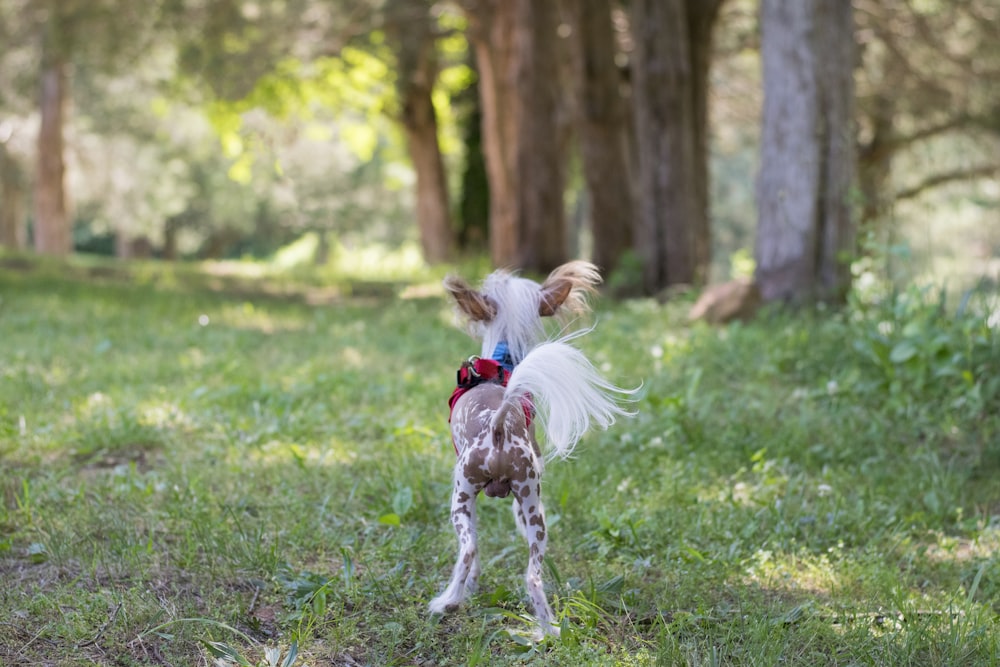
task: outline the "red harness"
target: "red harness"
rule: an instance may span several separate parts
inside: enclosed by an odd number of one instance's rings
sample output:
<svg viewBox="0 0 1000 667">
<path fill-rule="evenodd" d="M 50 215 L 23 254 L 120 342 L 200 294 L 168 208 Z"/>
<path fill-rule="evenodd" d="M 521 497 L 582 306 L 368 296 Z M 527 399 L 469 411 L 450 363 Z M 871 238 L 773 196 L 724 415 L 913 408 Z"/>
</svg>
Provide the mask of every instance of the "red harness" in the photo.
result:
<svg viewBox="0 0 1000 667">
<path fill-rule="evenodd" d="M 473 357 L 464 362 L 457 372 L 457 384 L 448 401 L 449 407 L 449 424 L 456 404 L 460 397 L 472 388 L 485 383 L 493 383 L 506 387 L 511 374 L 497 360 Z M 534 412 L 533 406 L 528 398 L 522 401 L 527 426 L 530 425 Z M 458 450 L 453 437 L 453 444 L 457 456 Z"/>
</svg>

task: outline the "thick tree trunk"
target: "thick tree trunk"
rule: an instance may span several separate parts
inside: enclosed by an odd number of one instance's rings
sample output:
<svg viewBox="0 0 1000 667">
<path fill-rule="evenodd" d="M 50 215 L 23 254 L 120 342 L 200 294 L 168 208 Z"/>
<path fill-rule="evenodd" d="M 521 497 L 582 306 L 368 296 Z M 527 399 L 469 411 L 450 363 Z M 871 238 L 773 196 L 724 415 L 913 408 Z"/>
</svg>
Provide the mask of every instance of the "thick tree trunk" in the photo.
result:
<svg viewBox="0 0 1000 667">
<path fill-rule="evenodd" d="M 691 92 L 694 118 L 692 127 L 694 147 L 693 160 L 695 195 L 695 216 L 693 220 L 693 249 L 695 260 L 696 283 L 707 283 L 712 257 L 712 236 L 709 197 L 709 127 L 708 90 L 714 27 L 724 0 L 687 0 L 690 60 L 693 74 Z"/>
<path fill-rule="evenodd" d="M 565 217 L 563 198 L 565 183 L 558 104 L 560 90 L 556 46 L 557 15 L 555 3 L 526 0 L 479 0 L 464 3 L 468 10 L 470 29 L 480 73 L 480 90 L 483 112 L 483 138 L 490 189 L 490 247 L 493 264 L 546 272 L 568 259 Z"/>
<path fill-rule="evenodd" d="M 24 180 L 21 168 L 2 142 L 0 142 L 0 245 L 14 249 L 23 249 L 26 244 L 26 231 L 24 209 Z"/>
<path fill-rule="evenodd" d="M 819 295 L 840 300 L 844 299 L 851 280 L 850 263 L 856 251 L 856 227 L 850 200 L 850 191 L 855 179 L 856 159 L 856 138 L 854 128 L 854 69 L 855 59 L 853 10 L 850 2 L 839 0 L 817 0 L 817 12 L 820 94 L 822 129 L 824 164 L 819 225 L 820 241 L 818 279 Z"/>
<path fill-rule="evenodd" d="M 430 91 L 410 95 L 405 102 L 404 114 L 409 153 L 416 172 L 416 210 L 424 258 L 430 263 L 440 263 L 449 260 L 453 244 L 453 237 L 446 177 L 438 142 L 438 128 Z"/>
<path fill-rule="evenodd" d="M 695 134 L 694 79 L 697 75 L 690 58 L 691 51 L 685 0 L 634 0 L 633 33 L 635 43 L 633 77 L 633 95 L 638 143 L 639 190 L 635 234 L 636 251 L 643 265 L 643 289 L 651 294 L 671 285 L 693 283 L 699 278 L 695 235 L 707 226 L 699 221 L 698 174 L 695 161 L 696 143 Z"/>
<path fill-rule="evenodd" d="M 847 193 L 853 176 L 853 137 L 850 130 L 853 107 L 853 36 L 851 6 L 839 0 L 804 0 L 800 2 L 762 0 L 762 53 L 765 95 L 763 116 L 761 165 L 758 182 L 758 228 L 756 248 L 756 279 L 764 300 L 802 301 L 816 298 L 841 296 L 849 281 L 849 271 L 843 255 L 851 250 L 854 238 Z"/>
<path fill-rule="evenodd" d="M 490 193 L 482 142 L 482 129 L 483 123 L 478 83 L 475 83 L 461 95 L 468 98 L 460 103 L 471 107 L 463 121 L 463 140 L 465 147 L 465 161 L 461 176 L 461 192 L 459 204 L 459 217 L 458 246 L 463 251 L 483 252 L 488 248 Z M 478 73 L 478 68 L 475 63 L 475 59 L 470 49 L 469 65 Z"/>
<path fill-rule="evenodd" d="M 437 74 L 434 33 L 430 8 L 423 3 L 397 1 L 390 6 L 391 31 L 397 56 L 397 86 L 402 108 L 402 120 L 406 133 L 408 150 L 416 175 L 416 213 L 424 259 L 432 264 L 447 261 L 450 257 L 454 242 L 446 177 L 438 140 L 438 128 L 432 93 Z"/>
<path fill-rule="evenodd" d="M 35 248 L 39 253 L 63 256 L 72 252 L 72 240 L 65 196 L 64 177 L 65 170 L 63 133 L 65 109 L 68 96 L 68 83 L 65 61 L 54 60 L 44 65 L 41 74 L 40 99 L 40 123 L 37 146 L 37 168 L 34 193 L 35 216 L 34 221 L 34 234 Z"/>
<path fill-rule="evenodd" d="M 573 13 L 575 73 L 579 99 L 578 127 L 583 168 L 590 200 L 590 214 L 593 239 L 593 260 L 606 276 L 615 269 L 621 257 L 632 245 L 633 203 L 633 176 L 630 169 L 628 107 L 621 91 L 622 77 L 615 60 L 616 48 L 611 20 L 611 0 L 572 0 L 571 5 Z"/>
</svg>

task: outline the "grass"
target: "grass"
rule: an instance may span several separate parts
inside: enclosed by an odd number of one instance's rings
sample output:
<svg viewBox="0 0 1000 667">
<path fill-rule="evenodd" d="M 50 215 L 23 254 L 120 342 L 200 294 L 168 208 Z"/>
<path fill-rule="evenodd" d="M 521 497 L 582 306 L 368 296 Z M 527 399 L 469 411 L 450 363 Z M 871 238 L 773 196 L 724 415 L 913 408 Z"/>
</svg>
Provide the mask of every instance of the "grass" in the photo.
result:
<svg viewBox="0 0 1000 667">
<path fill-rule="evenodd" d="M 716 329 L 686 324 L 683 306 L 641 301 L 599 304 L 599 327 L 579 343 L 613 380 L 644 383 L 637 418 L 585 438 L 573 462 L 551 464 L 544 481 L 552 535 L 546 573 L 563 638 L 533 644 L 521 578 L 526 558 L 506 502 L 480 502 L 483 591 L 456 615 L 432 620 L 424 607 L 446 582 L 456 547 L 447 508 L 452 462 L 445 404 L 458 362 L 477 347 L 454 326 L 442 293 L 393 286 L 357 294 L 346 281 L 335 294 L 311 284 L 276 284 L 272 278 L 219 286 L 213 273 L 142 265 L 47 265 L 19 257 L 0 272 L 0 665 L 196 665 L 200 664 L 487 665 L 542 663 L 549 665 L 894 665 L 1000 664 L 1000 342 L 995 291 L 950 308 L 926 291 L 855 299 L 845 312 L 766 313 L 755 323 Z"/>
</svg>

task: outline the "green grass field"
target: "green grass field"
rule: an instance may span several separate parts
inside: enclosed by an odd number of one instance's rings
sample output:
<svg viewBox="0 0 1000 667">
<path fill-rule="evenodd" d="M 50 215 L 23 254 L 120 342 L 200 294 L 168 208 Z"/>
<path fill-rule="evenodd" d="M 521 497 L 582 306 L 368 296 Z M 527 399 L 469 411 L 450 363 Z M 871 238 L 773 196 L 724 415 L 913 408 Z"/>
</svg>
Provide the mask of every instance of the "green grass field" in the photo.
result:
<svg viewBox="0 0 1000 667">
<path fill-rule="evenodd" d="M 572 461 L 550 464 L 543 484 L 551 526 L 546 578 L 563 637 L 534 644 L 521 581 L 526 556 L 506 501 L 480 501 L 480 536 L 484 569 L 481 591 L 458 614 L 430 619 L 425 606 L 447 581 L 457 546 L 448 518 L 452 453 L 445 406 L 458 364 L 478 346 L 455 326 L 442 292 L 366 282 L 331 290 L 269 282 L 219 285 L 213 276 L 136 267 L 63 267 L 11 259 L 0 269 L 0 665 L 504 665 L 1000 665 L 1000 300 L 995 291 L 946 307 L 930 291 L 853 302 L 842 312 L 765 313 L 753 324 L 714 328 L 686 323 L 686 304 L 601 301 L 597 329 L 578 343 L 613 381 L 642 386 L 636 417 L 585 437 Z"/>
</svg>

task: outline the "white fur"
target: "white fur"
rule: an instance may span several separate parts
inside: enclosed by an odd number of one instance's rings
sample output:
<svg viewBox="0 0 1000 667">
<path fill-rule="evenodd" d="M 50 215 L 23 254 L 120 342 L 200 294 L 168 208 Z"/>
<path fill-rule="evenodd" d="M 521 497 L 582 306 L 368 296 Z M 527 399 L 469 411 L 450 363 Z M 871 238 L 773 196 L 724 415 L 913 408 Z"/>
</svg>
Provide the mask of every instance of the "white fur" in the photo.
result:
<svg viewBox="0 0 1000 667">
<path fill-rule="evenodd" d="M 489 275 L 483 284 L 482 293 L 493 301 L 497 308 L 497 316 L 487 325 L 483 325 L 480 334 L 482 338 L 482 356 L 488 359 L 499 342 L 506 341 L 514 364 L 519 364 L 536 344 L 546 336 L 542 321 L 538 314 L 538 305 L 540 286 L 535 282 L 500 270 Z"/>
<path fill-rule="evenodd" d="M 519 407 L 523 398 L 529 396 L 537 411 L 546 436 L 547 459 L 558 458 L 565 459 L 570 456 L 580 438 L 590 429 L 592 422 L 605 429 L 614 424 L 617 416 L 629 416 L 633 414 L 619 406 L 618 399 L 634 394 L 636 390 L 623 389 L 605 380 L 582 352 L 566 342 L 581 335 L 575 334 L 559 340 L 546 342 L 537 346 L 515 367 L 507 387 L 503 404 L 493 417 L 492 426 L 495 430 L 510 409 Z"/>
</svg>

